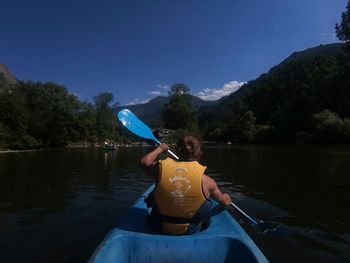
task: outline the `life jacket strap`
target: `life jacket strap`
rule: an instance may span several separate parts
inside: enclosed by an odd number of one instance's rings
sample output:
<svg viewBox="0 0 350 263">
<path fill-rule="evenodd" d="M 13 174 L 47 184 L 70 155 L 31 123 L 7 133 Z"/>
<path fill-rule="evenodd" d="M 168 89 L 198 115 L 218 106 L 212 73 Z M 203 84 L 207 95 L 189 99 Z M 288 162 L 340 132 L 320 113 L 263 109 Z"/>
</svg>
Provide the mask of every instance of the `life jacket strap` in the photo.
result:
<svg viewBox="0 0 350 263">
<path fill-rule="evenodd" d="M 144 201 L 148 207 L 152 208 L 151 217 L 159 221 L 174 224 L 198 224 L 202 222 L 204 218 L 208 217 L 209 212 L 211 208 L 211 201 L 209 200 L 205 200 L 201 206 L 192 218 L 177 217 L 161 214 L 156 204 L 153 194 L 155 190 L 153 190 L 145 199 Z"/>
<path fill-rule="evenodd" d="M 174 224 L 188 224 L 186 223 L 193 224 L 197 224 L 201 223 L 202 220 L 199 218 L 192 218 L 176 217 L 164 215 L 160 213 L 155 209 L 156 210 L 154 216 L 156 216 L 158 220 L 159 220 L 163 222 Z M 152 211 L 154 209 L 153 207 Z"/>
</svg>

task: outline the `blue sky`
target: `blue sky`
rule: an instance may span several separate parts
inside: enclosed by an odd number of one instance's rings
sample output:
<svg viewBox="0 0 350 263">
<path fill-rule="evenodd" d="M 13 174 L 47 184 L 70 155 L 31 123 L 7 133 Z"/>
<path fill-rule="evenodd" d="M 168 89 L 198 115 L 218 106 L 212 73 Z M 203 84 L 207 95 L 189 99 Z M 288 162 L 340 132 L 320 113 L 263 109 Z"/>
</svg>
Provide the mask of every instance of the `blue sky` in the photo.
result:
<svg viewBox="0 0 350 263">
<path fill-rule="evenodd" d="M 338 42 L 334 32 L 334 24 L 340 21 L 341 14 L 345 9 L 347 0 L 200 0 L 162 0 L 86 1 L 46 0 L 1 0 L 0 9 L 0 63 L 5 64 L 16 77 L 21 80 L 52 81 L 65 86 L 83 100 L 89 100 L 101 91 L 112 92 L 116 102 L 123 104 L 141 102 L 160 94 L 166 94 L 167 87 L 176 82 L 187 83 L 192 93 L 206 99 L 214 99 L 233 91 L 246 81 L 254 79 L 281 61 L 293 52 L 322 44 Z"/>
</svg>

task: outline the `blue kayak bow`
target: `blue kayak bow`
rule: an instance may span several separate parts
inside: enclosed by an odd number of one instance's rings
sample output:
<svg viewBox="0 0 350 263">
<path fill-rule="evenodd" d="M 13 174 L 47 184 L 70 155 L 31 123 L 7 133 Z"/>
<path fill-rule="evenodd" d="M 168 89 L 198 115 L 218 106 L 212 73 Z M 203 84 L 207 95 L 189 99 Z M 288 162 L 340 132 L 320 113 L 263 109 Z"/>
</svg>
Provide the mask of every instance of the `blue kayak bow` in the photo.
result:
<svg viewBox="0 0 350 263">
<path fill-rule="evenodd" d="M 118 112 L 118 117 L 121 123 L 130 131 L 136 135 L 142 138 L 154 141 L 156 144 L 160 145 L 161 143 L 153 134 L 153 133 L 149 127 L 134 115 L 131 111 L 127 109 L 122 110 Z M 179 159 L 172 151 L 168 150 L 168 151 L 172 156 L 178 160 Z"/>
</svg>

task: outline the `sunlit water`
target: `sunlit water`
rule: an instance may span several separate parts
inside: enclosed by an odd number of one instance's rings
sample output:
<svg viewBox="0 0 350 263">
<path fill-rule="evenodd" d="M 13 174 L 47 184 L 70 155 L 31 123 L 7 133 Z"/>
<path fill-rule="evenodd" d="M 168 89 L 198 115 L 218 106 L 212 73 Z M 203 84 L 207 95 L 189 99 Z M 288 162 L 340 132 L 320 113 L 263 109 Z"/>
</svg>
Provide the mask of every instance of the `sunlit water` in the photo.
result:
<svg viewBox="0 0 350 263">
<path fill-rule="evenodd" d="M 0 154 L 0 262 L 85 262 L 118 219 L 151 183 L 152 179 L 143 174 L 138 165 L 139 159 L 150 149 L 144 148 L 123 148 L 108 153 L 98 149 L 72 149 Z M 205 146 L 202 163 L 208 167 L 206 173 L 215 179 L 220 187 L 231 195 L 238 206 L 256 219 L 284 224 L 273 233 L 259 234 L 251 228 L 246 220 L 231 208 L 230 210 L 249 233 L 271 262 L 350 262 L 350 146 L 320 146 L 262 145 L 216 146 Z"/>
</svg>

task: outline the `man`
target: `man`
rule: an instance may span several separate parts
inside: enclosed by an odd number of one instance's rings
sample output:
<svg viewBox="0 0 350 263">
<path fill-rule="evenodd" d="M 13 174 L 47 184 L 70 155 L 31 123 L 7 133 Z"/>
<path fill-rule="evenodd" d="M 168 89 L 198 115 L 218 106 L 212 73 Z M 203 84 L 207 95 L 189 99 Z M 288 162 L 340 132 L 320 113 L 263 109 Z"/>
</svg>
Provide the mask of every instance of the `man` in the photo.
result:
<svg viewBox="0 0 350 263">
<path fill-rule="evenodd" d="M 154 150 L 142 158 L 141 162 L 141 166 L 146 173 L 154 177 L 156 186 L 155 189 L 147 199 L 148 205 L 152 207 L 151 220 L 151 224 L 158 227 L 161 231 L 167 234 L 176 235 L 191 234 L 200 231 L 207 219 L 211 205 L 209 198 L 213 198 L 223 205 L 229 205 L 231 201 L 230 197 L 220 191 L 215 181 L 208 176 L 204 174 L 206 167 L 198 163 L 202 155 L 201 148 L 201 144 L 198 138 L 194 136 L 184 136 L 177 144 L 177 152 L 179 156 L 179 161 L 169 158 L 157 162 L 157 160 L 161 153 L 166 152 L 168 148 L 167 144 L 162 144 Z"/>
</svg>

